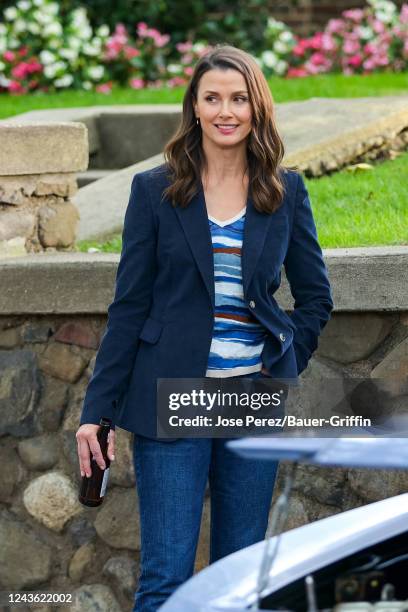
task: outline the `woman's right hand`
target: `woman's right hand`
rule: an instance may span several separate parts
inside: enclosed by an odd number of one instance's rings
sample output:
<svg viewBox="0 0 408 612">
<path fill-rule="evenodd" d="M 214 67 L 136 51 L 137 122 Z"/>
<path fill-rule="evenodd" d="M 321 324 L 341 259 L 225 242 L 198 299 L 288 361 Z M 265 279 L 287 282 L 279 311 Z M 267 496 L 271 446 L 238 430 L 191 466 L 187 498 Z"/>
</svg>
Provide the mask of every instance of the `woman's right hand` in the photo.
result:
<svg viewBox="0 0 408 612">
<path fill-rule="evenodd" d="M 90 477 L 92 473 L 90 465 L 91 458 L 91 454 L 101 469 L 105 469 L 105 463 L 97 436 L 99 425 L 93 424 L 84 424 L 79 427 L 76 434 L 78 449 L 78 453 L 81 476 L 85 476 Z M 108 437 L 108 456 L 111 461 L 114 461 L 115 430 L 110 429 Z"/>
</svg>

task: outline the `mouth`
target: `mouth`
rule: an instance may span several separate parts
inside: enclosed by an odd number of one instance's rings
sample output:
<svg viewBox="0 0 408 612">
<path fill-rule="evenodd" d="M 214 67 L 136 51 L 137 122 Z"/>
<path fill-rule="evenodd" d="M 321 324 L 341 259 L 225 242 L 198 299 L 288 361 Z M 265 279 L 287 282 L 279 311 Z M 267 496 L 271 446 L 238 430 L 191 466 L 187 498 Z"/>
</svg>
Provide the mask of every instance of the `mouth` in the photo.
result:
<svg viewBox="0 0 408 612">
<path fill-rule="evenodd" d="M 215 126 L 221 133 L 228 134 L 232 133 L 238 126 L 238 124 L 214 124 Z"/>
</svg>

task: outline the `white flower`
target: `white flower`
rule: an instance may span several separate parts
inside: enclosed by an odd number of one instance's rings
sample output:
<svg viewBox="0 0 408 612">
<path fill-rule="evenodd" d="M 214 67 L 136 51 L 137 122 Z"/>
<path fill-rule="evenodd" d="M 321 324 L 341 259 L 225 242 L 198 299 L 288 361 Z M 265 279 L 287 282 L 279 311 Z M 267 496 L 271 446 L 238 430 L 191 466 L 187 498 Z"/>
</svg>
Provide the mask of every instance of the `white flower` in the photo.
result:
<svg viewBox="0 0 408 612">
<path fill-rule="evenodd" d="M 42 50 L 39 55 L 41 63 L 45 66 L 48 65 L 53 64 L 56 60 L 56 55 L 47 50 Z"/>
<path fill-rule="evenodd" d="M 47 13 L 42 10 L 37 10 L 33 13 L 33 17 L 39 24 L 44 25 L 50 24 L 54 22 L 52 15 L 51 15 Z"/>
<path fill-rule="evenodd" d="M 102 25 L 96 30 L 96 34 L 99 36 L 104 38 L 109 36 L 110 31 L 108 26 L 105 24 L 103 25 Z"/>
<path fill-rule="evenodd" d="M 177 64 L 171 63 L 167 65 L 167 71 L 172 74 L 178 74 L 180 71 L 180 66 Z"/>
<path fill-rule="evenodd" d="M 275 52 L 280 53 L 286 53 L 288 52 L 288 48 L 286 44 L 285 44 L 279 40 L 275 42 L 273 47 Z"/>
<path fill-rule="evenodd" d="M 7 88 L 11 82 L 10 80 L 5 77 L 4 78 L 1 74 L 0 76 L 0 86 Z"/>
<path fill-rule="evenodd" d="M 92 37 L 93 31 L 92 33 L 92 28 L 88 25 L 82 25 L 81 28 L 77 30 L 77 33 L 80 38 L 84 40 L 88 40 Z"/>
<path fill-rule="evenodd" d="M 54 85 L 57 87 L 69 87 L 72 83 L 74 79 L 72 75 L 71 74 L 67 74 L 62 77 L 59 78 L 54 81 Z"/>
<path fill-rule="evenodd" d="M 50 79 L 52 79 L 55 75 L 57 71 L 56 66 L 56 64 L 45 65 L 43 72 L 46 77 Z"/>
<path fill-rule="evenodd" d="M 4 16 L 6 20 L 11 21 L 15 20 L 16 19 L 18 14 L 17 10 L 14 6 L 10 6 L 12 7 L 9 7 L 4 10 Z"/>
<path fill-rule="evenodd" d="M 87 70 L 88 77 L 95 81 L 100 80 L 104 75 L 104 67 L 102 66 L 90 66 Z"/>
<path fill-rule="evenodd" d="M 48 65 L 44 67 L 44 75 L 48 78 L 52 79 L 57 73 L 62 71 L 66 69 L 67 67 L 65 63 L 61 61 L 58 61 L 53 64 Z"/>
<path fill-rule="evenodd" d="M 11 49 L 16 49 L 20 47 L 21 45 L 19 40 L 15 38 L 9 38 L 8 41 L 8 47 Z"/>
<path fill-rule="evenodd" d="M 202 52 L 205 48 L 206 46 L 205 44 L 201 42 L 196 42 L 198 43 L 193 44 L 192 49 L 193 51 L 198 53 Z"/>
<path fill-rule="evenodd" d="M 59 38 L 50 38 L 47 43 L 49 47 L 56 50 L 60 48 L 62 44 L 62 40 Z"/>
<path fill-rule="evenodd" d="M 361 39 L 366 40 L 372 38 L 374 34 L 372 28 L 371 28 L 367 26 L 359 26 L 358 29 L 358 34 Z"/>
<path fill-rule="evenodd" d="M 25 0 L 20 0 L 17 4 L 18 9 L 19 9 L 22 11 L 26 11 L 30 9 L 31 7 L 31 5 L 29 1 Z"/>
<path fill-rule="evenodd" d="M 84 81 L 82 84 L 83 89 L 87 90 L 91 90 L 93 86 L 91 82 L 87 81 Z"/>
<path fill-rule="evenodd" d="M 61 48 L 59 51 L 59 55 L 65 59 L 69 60 L 73 60 L 77 59 L 78 55 L 77 51 L 73 49 L 67 48 Z"/>
<path fill-rule="evenodd" d="M 287 27 L 283 22 L 275 20 L 274 18 L 270 17 L 267 21 L 267 28 L 270 30 L 274 30 L 278 31 L 281 30 L 285 30 Z"/>
<path fill-rule="evenodd" d="M 81 47 L 81 41 L 77 38 L 70 36 L 67 41 L 69 48 L 74 49 L 72 50 L 78 51 Z"/>
<path fill-rule="evenodd" d="M 95 57 L 99 55 L 101 51 L 101 47 L 102 46 L 89 43 L 85 43 L 82 48 L 83 53 L 90 56 Z"/>
<path fill-rule="evenodd" d="M 276 63 L 275 68 L 275 72 L 280 75 L 284 74 L 286 71 L 288 65 L 287 62 L 283 61 L 284 60 L 280 60 Z"/>
<path fill-rule="evenodd" d="M 63 32 L 62 25 L 58 22 L 53 22 L 46 25 L 43 30 L 43 35 L 46 37 L 58 36 L 62 36 Z"/>
<path fill-rule="evenodd" d="M 12 27 L 13 27 L 13 32 L 16 34 L 18 34 L 26 31 L 27 29 L 27 25 L 25 21 L 23 19 L 19 18 L 15 20 Z"/>
<path fill-rule="evenodd" d="M 33 4 L 38 7 L 39 7 L 43 6 L 44 2 L 44 0 L 32 0 Z"/>
<path fill-rule="evenodd" d="M 261 55 L 262 60 L 265 65 L 270 68 L 274 68 L 278 60 L 276 54 L 271 51 L 264 51 Z"/>
<path fill-rule="evenodd" d="M 36 22 L 32 21 L 29 21 L 27 25 L 27 31 L 31 33 L 31 34 L 38 35 L 40 32 L 40 27 Z"/>
<path fill-rule="evenodd" d="M 290 42 L 293 40 L 293 36 L 291 32 L 286 30 L 287 31 L 284 31 L 279 34 L 279 40 L 281 40 L 283 42 Z"/>
<path fill-rule="evenodd" d="M 7 29 L 5 25 L 1 23 L 0 24 L 0 36 L 5 35 L 7 33 Z"/>
<path fill-rule="evenodd" d="M 59 11 L 59 7 L 57 3 L 53 2 L 52 3 L 48 3 L 44 5 L 44 9 L 43 10 L 47 12 L 49 14 L 54 16 L 58 15 Z"/>
</svg>

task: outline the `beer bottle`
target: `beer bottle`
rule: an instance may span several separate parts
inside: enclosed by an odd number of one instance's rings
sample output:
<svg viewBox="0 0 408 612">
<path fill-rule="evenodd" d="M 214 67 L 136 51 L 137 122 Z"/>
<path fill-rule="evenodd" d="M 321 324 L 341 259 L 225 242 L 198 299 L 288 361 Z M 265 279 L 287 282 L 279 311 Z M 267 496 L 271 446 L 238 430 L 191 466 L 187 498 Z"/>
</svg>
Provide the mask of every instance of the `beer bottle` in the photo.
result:
<svg viewBox="0 0 408 612">
<path fill-rule="evenodd" d="M 100 468 L 95 459 L 91 458 L 90 466 L 91 468 L 91 476 L 87 477 L 85 474 L 82 478 L 78 500 L 84 505 L 93 507 L 101 505 L 103 501 L 106 489 L 110 466 L 110 460 L 107 453 L 108 445 L 108 436 L 112 420 L 102 417 L 100 423 L 97 435 L 104 461 L 106 466 L 104 470 Z"/>
</svg>

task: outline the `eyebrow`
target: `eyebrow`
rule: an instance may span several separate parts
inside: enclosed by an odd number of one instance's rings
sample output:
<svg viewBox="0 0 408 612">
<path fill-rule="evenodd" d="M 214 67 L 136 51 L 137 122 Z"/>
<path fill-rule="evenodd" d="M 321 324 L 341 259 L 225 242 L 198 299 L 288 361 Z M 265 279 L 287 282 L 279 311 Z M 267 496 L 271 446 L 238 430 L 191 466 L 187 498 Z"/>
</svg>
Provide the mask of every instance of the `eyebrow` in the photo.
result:
<svg viewBox="0 0 408 612">
<path fill-rule="evenodd" d="M 245 90 L 239 90 L 235 92 L 234 91 L 232 95 L 235 95 L 241 93 L 249 93 Z M 204 94 L 205 93 L 213 93 L 217 94 L 219 92 L 212 90 L 205 90 Z"/>
</svg>

